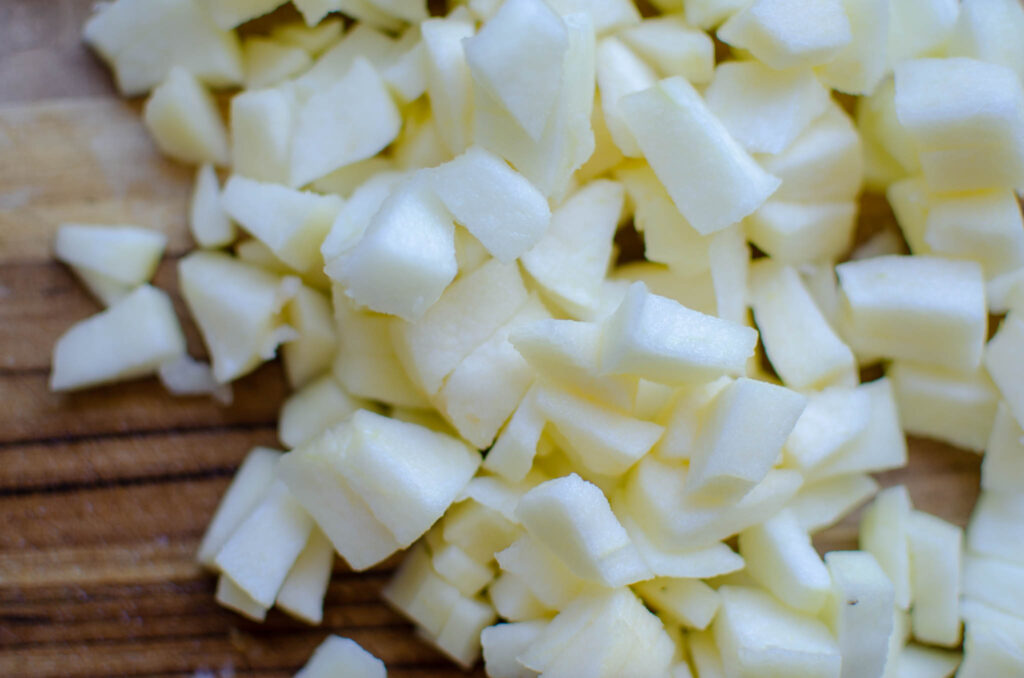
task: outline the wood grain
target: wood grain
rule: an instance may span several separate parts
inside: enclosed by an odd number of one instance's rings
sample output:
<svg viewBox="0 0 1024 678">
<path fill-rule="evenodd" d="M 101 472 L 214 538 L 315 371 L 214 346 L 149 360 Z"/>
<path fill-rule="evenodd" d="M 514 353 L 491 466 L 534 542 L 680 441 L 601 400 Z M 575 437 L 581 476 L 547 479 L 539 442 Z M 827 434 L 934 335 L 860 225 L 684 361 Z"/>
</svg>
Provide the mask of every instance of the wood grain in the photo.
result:
<svg viewBox="0 0 1024 678">
<path fill-rule="evenodd" d="M 293 673 L 328 632 L 350 636 L 386 661 L 391 677 L 428 678 L 464 675 L 414 636 L 409 624 L 380 602 L 378 594 L 397 558 L 363 574 L 351 573 L 339 562 L 328 593 L 324 625 L 311 629 L 272 610 L 265 624 L 254 624 L 220 608 L 213 601 L 214 579 L 197 568 L 192 557 L 206 523 L 237 465 L 251 445 L 276 445 L 275 418 L 286 391 L 279 365 L 268 365 L 236 384 L 234 405 L 224 408 L 202 398 L 173 399 L 152 379 L 67 395 L 50 394 L 46 385 L 53 341 L 71 324 L 99 309 L 65 268 L 51 261 L 52 234 L 61 221 L 135 223 L 164 231 L 170 238 L 169 252 L 156 277 L 156 284 L 172 293 L 182 313 L 175 283 L 175 259 L 192 246 L 183 221 L 192 170 L 160 158 L 139 122 L 139 101 L 119 101 L 103 68 L 79 43 L 79 30 L 93 0 L 0 0 L 0 517 L 0 676 L 284 676 Z M 884 475 L 883 483 L 907 482 L 918 506 L 964 525 L 978 490 L 978 457 L 933 443 L 912 440 L 910 468 Z M 855 547 L 855 515 L 816 540 L 821 550 Z M 866 204 L 864 226 L 873 229 L 892 223 L 883 200 Z M 203 351 L 194 328 L 186 329 L 194 356 Z"/>
</svg>

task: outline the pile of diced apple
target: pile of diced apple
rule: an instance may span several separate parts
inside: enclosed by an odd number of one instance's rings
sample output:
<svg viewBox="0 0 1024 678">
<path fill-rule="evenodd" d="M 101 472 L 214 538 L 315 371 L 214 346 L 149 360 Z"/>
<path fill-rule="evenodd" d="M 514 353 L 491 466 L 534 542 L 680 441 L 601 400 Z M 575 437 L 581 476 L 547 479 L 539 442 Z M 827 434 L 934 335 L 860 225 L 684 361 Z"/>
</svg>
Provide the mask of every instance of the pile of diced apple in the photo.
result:
<svg viewBox="0 0 1024 678">
<path fill-rule="evenodd" d="M 166 245 L 164 234 L 136 226 L 62 224 L 55 251 L 107 309 L 69 329 L 55 347 L 51 386 L 62 391 L 157 373 L 173 393 L 230 397 L 229 385 L 280 353 L 293 393 L 281 409 L 279 437 L 286 452 L 256 447 L 240 466 L 200 545 L 198 561 L 218 574 L 217 601 L 257 621 L 272 607 L 318 625 L 336 553 L 358 571 L 408 549 L 383 598 L 415 623 L 420 635 L 464 668 L 481 658 L 491 678 L 755 678 L 992 678 L 1024 675 L 1024 226 L 1024 5 L 1006 0 L 651 0 L 659 14 L 644 17 L 631 0 L 452 0 L 443 15 L 430 16 L 425 0 L 292 0 L 302 19 L 257 34 L 242 25 L 279 7 L 280 0 L 116 0 L 95 9 L 84 38 L 110 64 L 124 95 L 148 95 L 142 118 L 161 152 L 198 167 L 187 221 L 198 249 L 177 260 L 180 293 L 205 342 L 209 364 L 190 358 L 168 294 L 148 284 Z M 915 509 L 905 486 L 881 488 L 871 474 L 907 465 L 906 432 L 984 454 L 981 497 L 967 530 Z M 301 676 L 384 676 L 384 665 L 351 641 L 331 636 L 317 651 Z M 885 193 L 898 225 L 855 247 L 860 194 Z M 860 520 L 860 549 L 819 554 L 811 539 L 874 497 Z M 642 257 L 621 244 L 630 229 L 643 241 Z M 862 368 L 881 364 L 885 376 L 862 381 Z M 212 91 L 229 92 L 226 120 Z"/>
</svg>

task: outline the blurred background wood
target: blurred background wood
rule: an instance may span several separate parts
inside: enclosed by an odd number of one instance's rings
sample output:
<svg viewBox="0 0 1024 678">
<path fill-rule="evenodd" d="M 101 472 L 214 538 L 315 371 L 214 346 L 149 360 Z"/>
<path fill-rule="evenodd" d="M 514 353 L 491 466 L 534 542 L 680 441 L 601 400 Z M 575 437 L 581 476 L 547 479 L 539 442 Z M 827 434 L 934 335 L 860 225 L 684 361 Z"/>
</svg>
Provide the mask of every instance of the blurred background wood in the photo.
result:
<svg viewBox="0 0 1024 678">
<path fill-rule="evenodd" d="M 411 626 L 379 601 L 378 593 L 395 561 L 361 574 L 350 573 L 339 563 L 327 597 L 324 626 L 312 629 L 273 611 L 262 626 L 220 609 L 213 600 L 214 579 L 194 566 L 193 553 L 206 523 L 238 463 L 253 444 L 276 445 L 275 418 L 285 389 L 279 365 L 268 365 L 235 385 L 235 404 L 224 409 L 206 398 L 173 399 L 152 379 L 71 395 L 51 395 L 46 386 L 51 348 L 61 331 L 99 309 L 66 268 L 51 260 L 53 234 L 60 221 L 134 223 L 168 233 L 171 247 L 155 279 L 182 308 L 175 281 L 175 260 L 191 247 L 184 218 L 192 170 L 159 158 L 139 121 L 140 102 L 119 100 L 104 67 L 80 44 L 79 31 L 93 0 L 0 0 L 0 517 L 0 676 L 286 676 L 294 672 L 329 631 L 352 637 L 387 663 L 391 677 L 466 676 L 413 636 Z M 907 482 L 918 506 L 963 525 L 978 492 L 978 457 L 934 443 L 913 440 L 910 468 L 883 476 L 883 483 Z M 817 539 L 820 549 L 855 548 L 855 516 Z M 887 219 L 887 208 L 874 199 L 866 209 L 865 226 L 873 229 Z M 194 327 L 187 327 L 194 355 L 203 352 Z"/>
</svg>

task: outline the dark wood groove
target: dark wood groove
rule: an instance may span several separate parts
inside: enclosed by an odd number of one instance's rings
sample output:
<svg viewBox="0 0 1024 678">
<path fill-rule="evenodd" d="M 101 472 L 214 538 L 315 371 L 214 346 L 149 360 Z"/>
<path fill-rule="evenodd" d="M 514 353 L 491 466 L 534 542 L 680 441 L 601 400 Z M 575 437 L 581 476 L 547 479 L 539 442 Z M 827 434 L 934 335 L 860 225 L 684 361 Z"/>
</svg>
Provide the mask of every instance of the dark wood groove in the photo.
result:
<svg viewBox="0 0 1024 678">
<path fill-rule="evenodd" d="M 8 450 L 28 446 L 54 446 L 86 442 L 98 442 L 161 436 L 173 436 L 203 433 L 225 433 L 243 431 L 276 431 L 277 421 L 267 421 L 265 422 L 245 422 L 188 427 L 173 427 L 153 429 L 136 429 L 128 431 L 113 431 L 75 435 L 75 434 L 47 437 L 20 439 L 0 442 L 0 454 Z"/>
<path fill-rule="evenodd" d="M 0 488 L 0 499 L 14 497 L 21 497 L 33 495 L 57 495 L 80 491 L 161 484 L 168 484 L 201 481 L 214 478 L 231 477 L 236 472 L 237 466 L 213 468 L 197 472 L 179 473 L 170 473 L 153 476 L 142 476 L 107 479 L 78 483 L 70 482 L 39 486 L 30 486 L 15 488 Z"/>
</svg>

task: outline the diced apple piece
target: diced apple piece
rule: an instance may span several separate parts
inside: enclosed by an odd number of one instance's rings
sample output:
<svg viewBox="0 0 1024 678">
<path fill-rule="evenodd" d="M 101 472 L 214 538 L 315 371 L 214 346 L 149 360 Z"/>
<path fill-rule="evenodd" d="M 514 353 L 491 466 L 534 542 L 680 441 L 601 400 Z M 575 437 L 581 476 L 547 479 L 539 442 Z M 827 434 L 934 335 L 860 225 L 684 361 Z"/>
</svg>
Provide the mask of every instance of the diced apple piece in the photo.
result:
<svg viewBox="0 0 1024 678">
<path fill-rule="evenodd" d="M 285 307 L 285 318 L 298 335 L 296 339 L 283 345 L 282 351 L 286 375 L 290 385 L 294 388 L 301 388 L 311 379 L 329 369 L 337 348 L 337 340 L 333 313 L 330 300 L 323 293 L 302 285 Z"/>
<path fill-rule="evenodd" d="M 640 14 L 635 5 L 629 0 L 552 0 L 549 4 L 562 16 L 583 12 L 587 13 L 597 35 L 615 32 L 641 22 Z"/>
<path fill-rule="evenodd" d="M 546 232 L 551 220 L 551 211 L 544 196 L 528 181 L 498 157 L 475 145 L 460 156 L 436 169 L 431 175 L 434 190 L 456 220 L 478 239 L 492 256 L 506 263 L 513 261 L 536 244 Z"/>
<path fill-rule="evenodd" d="M 894 591 L 892 583 L 871 554 L 860 551 L 836 551 L 825 554 L 825 561 L 831 580 L 831 594 L 824 615 L 838 641 L 842 658 L 842 678 L 874 678 L 882 675 L 886 666 L 889 638 L 893 631 L 893 619 Z"/>
<path fill-rule="evenodd" d="M 230 121 L 232 137 L 232 169 L 236 174 L 258 181 L 286 184 L 289 180 L 290 152 L 292 136 L 291 132 L 297 111 L 294 93 L 283 88 L 276 88 L 242 92 L 231 98 Z"/>
<path fill-rule="evenodd" d="M 724 586 L 718 590 L 723 603 L 713 625 L 715 639 L 720 651 L 725 675 L 737 678 L 793 677 L 838 678 L 840 674 L 841 656 L 838 644 L 824 624 L 814 618 L 795 611 L 776 601 L 767 593 L 752 588 Z"/>
<path fill-rule="evenodd" d="M 981 264 L 987 280 L 1024 268 L 1024 219 L 1016 196 L 1012 190 L 1002 190 L 933 198 L 930 202 L 924 233 L 924 241 L 932 251 L 952 257 L 971 259 Z"/>
<path fill-rule="evenodd" d="M 805 473 L 829 461 L 843 451 L 845 447 L 863 433 L 869 424 L 872 403 L 868 391 L 862 388 L 832 388 L 809 394 L 807 404 L 786 442 L 784 450 L 786 465 L 794 467 Z"/>
<path fill-rule="evenodd" d="M 218 604 L 234 611 L 251 620 L 259 622 L 265 621 L 268 608 L 259 604 L 244 591 L 235 584 L 225 574 L 219 574 L 215 594 L 215 599 Z"/>
<path fill-rule="evenodd" d="M 293 565 L 278 592 L 275 605 L 294 617 L 312 625 L 321 624 L 323 601 L 330 579 L 334 561 L 334 549 L 332 544 L 319 529 L 314 528 L 311 532 L 306 544 Z"/>
<path fill-rule="evenodd" d="M 748 324 L 747 298 L 748 274 L 751 256 L 751 252 L 740 224 L 736 224 L 715 233 L 709 237 L 708 253 L 709 271 L 711 276 L 716 308 L 716 315 L 721 319 L 740 325 Z"/>
<path fill-rule="evenodd" d="M 281 455 L 278 451 L 261 447 L 255 447 L 249 452 L 233 478 L 208 525 L 197 552 L 197 561 L 208 568 L 214 568 L 214 559 L 224 544 L 242 521 L 249 516 L 270 487 L 275 477 L 275 467 Z"/>
<path fill-rule="evenodd" d="M 525 494 L 518 504 L 516 514 L 530 535 L 549 548 L 578 576 L 600 582 L 609 587 L 626 585 L 651 577 L 650 573 L 598 487 L 581 479 L 577 474 L 542 483 Z"/>
<path fill-rule="evenodd" d="M 305 545 L 313 526 L 312 520 L 282 482 L 275 481 L 249 515 L 237 527 L 218 552 L 214 560 L 214 565 L 256 602 L 265 607 L 271 606 L 289 571 Z"/>
<path fill-rule="evenodd" d="M 282 406 L 278 424 L 278 437 L 290 449 L 303 445 L 324 431 L 345 420 L 358 409 L 366 407 L 367 403 L 349 396 L 338 384 L 332 376 L 328 374 L 309 383 L 291 395 Z"/>
<path fill-rule="evenodd" d="M 548 610 L 533 594 L 520 578 L 507 572 L 502 572 L 491 584 L 488 588 L 488 597 L 494 606 L 499 616 L 512 622 L 520 622 L 534 620 L 539 620 L 549 614 Z M 486 659 L 486 641 L 484 641 L 485 661 Z"/>
<path fill-rule="evenodd" d="M 107 309 L 75 324 L 58 339 L 54 347 L 49 386 L 52 391 L 67 391 L 154 374 L 161 365 L 185 353 L 185 339 L 169 297 L 162 291 L 148 285 L 142 285 Z"/>
<path fill-rule="evenodd" d="M 826 111 L 830 101 L 828 91 L 818 80 L 811 69 L 774 70 L 755 61 L 730 61 L 716 67 L 714 78 L 704 94 L 710 112 L 718 117 L 735 140 L 749 152 L 775 154 L 789 147 L 808 125 Z"/>
<path fill-rule="evenodd" d="M 865 95 L 873 92 L 888 70 L 889 2 L 882 0 L 844 0 L 843 5 L 850 24 L 851 41 L 837 53 L 835 57 L 819 69 L 819 76 L 826 85 L 843 93 Z"/>
<path fill-rule="evenodd" d="M 921 150 L 921 164 L 929 187 L 935 191 L 959 191 L 1002 188 L 1011 189 L 1024 184 L 1024 90 L 1016 73 L 1006 67 L 963 58 L 919 59 L 900 64 L 895 70 L 895 105 L 899 121 Z"/>
<path fill-rule="evenodd" d="M 283 3 L 279 0 L 209 0 L 206 4 L 208 8 L 209 15 L 220 28 L 228 30 L 254 19 L 270 13 Z"/>
<path fill-rule="evenodd" d="M 243 41 L 243 55 L 246 77 L 246 88 L 253 89 L 274 86 L 291 77 L 300 74 L 313 64 L 310 55 L 304 48 L 280 43 L 275 40 L 252 36 Z"/>
<path fill-rule="evenodd" d="M 433 552 L 431 561 L 434 571 L 458 589 L 462 595 L 469 597 L 475 596 L 493 579 L 494 573 L 488 565 L 479 563 L 457 546 L 451 544 L 447 544 L 442 548 Z"/>
<path fill-rule="evenodd" d="M 718 610 L 720 602 L 717 592 L 699 579 L 659 578 L 639 583 L 634 588 L 646 603 L 687 627 L 702 630 L 708 627 Z"/>
<path fill-rule="evenodd" d="M 577 317 L 584 316 L 596 309 L 600 286 L 607 272 L 611 260 L 613 239 L 624 201 L 624 187 L 619 183 L 597 179 L 578 190 L 553 212 L 549 229 L 542 239 L 522 257 L 523 267 L 553 301 Z"/>
<path fill-rule="evenodd" d="M 440 632 L 432 640 L 433 644 L 463 669 L 470 669 L 479 659 L 481 651 L 480 638 L 482 631 L 496 621 L 495 612 L 489 604 L 472 598 L 460 597 L 455 603 L 449 616 Z"/>
<path fill-rule="evenodd" d="M 475 501 L 465 501 L 456 505 L 445 517 L 443 524 L 443 532 L 444 540 L 458 546 L 469 555 L 479 562 L 488 563 L 494 559 L 497 552 L 507 548 L 521 533 L 521 528 L 500 512 L 482 505 Z"/>
<path fill-rule="evenodd" d="M 711 406 L 718 394 L 733 381 L 728 377 L 722 377 L 712 382 L 684 387 L 676 390 L 673 402 L 666 408 L 665 413 L 659 420 L 666 426 L 666 431 L 654 449 L 654 454 L 665 460 L 680 459 L 689 459 L 693 451 L 701 427 L 706 420 Z"/>
<path fill-rule="evenodd" d="M 687 644 L 696 674 L 700 678 L 726 678 L 721 656 L 716 644 L 713 631 L 709 629 L 701 632 L 692 632 L 687 635 Z"/>
<path fill-rule="evenodd" d="M 980 363 L 987 323 L 984 282 L 980 266 L 972 262 L 953 261 L 923 256 L 887 256 L 841 264 L 836 268 L 845 306 L 847 338 L 856 350 L 894 358 L 925 362 L 960 370 L 974 370 Z M 921 337 L 931 337 L 928 342 L 919 341 Z"/>
<path fill-rule="evenodd" d="M 525 478 L 531 468 L 545 423 L 544 414 L 536 407 L 535 394 L 532 390 L 526 393 L 485 458 L 483 464 L 484 468 L 500 475 L 509 481 L 517 482 Z"/>
<path fill-rule="evenodd" d="M 168 238 L 161 232 L 134 226 L 111 226 L 64 223 L 58 227 L 55 243 L 55 255 L 57 259 L 75 268 L 76 272 L 88 272 L 96 274 L 109 281 L 127 287 L 126 291 L 151 279 L 162 255 Z"/>
<path fill-rule="evenodd" d="M 967 530 L 967 547 L 972 551 L 982 555 L 1000 558 L 1013 563 L 1024 565 L 1024 496 L 1017 487 L 1015 492 L 988 491 L 981 494 L 972 514 Z"/>
<path fill-rule="evenodd" d="M 994 558 L 967 554 L 963 563 L 962 586 L 962 597 L 982 602 L 1012 615 L 1018 615 L 1024 597 L 1024 593 L 1019 582 L 1024 581 L 1024 565 L 1011 563 Z M 971 620 L 967 618 L 967 625 L 972 624 Z"/>
<path fill-rule="evenodd" d="M 292 139 L 290 173 L 291 185 L 302 186 L 339 168 L 375 155 L 395 139 L 401 126 L 401 117 L 383 81 L 373 66 L 364 58 L 357 58 L 346 74 L 328 87 L 313 94 L 298 111 Z"/>
<path fill-rule="evenodd" d="M 647 533 L 628 515 L 623 514 L 621 518 L 622 522 L 639 553 L 654 575 L 664 577 L 689 579 L 713 577 L 742 570 L 745 564 L 743 558 L 723 543 L 716 543 L 695 549 L 686 549 L 685 539 L 674 549 L 655 543 Z"/>
<path fill-rule="evenodd" d="M 638 282 L 631 286 L 627 295 L 606 326 L 602 351 L 602 371 L 611 374 L 633 374 L 659 383 L 678 384 L 693 381 L 708 381 L 723 374 L 740 375 L 744 373 L 746 360 L 752 355 L 757 338 L 755 330 L 691 310 L 669 299 L 649 293 L 645 285 Z"/>
<path fill-rule="evenodd" d="M 693 84 L 705 84 L 711 80 L 714 67 L 714 44 L 710 37 L 703 31 L 688 25 L 679 15 L 668 15 L 643 19 L 639 24 L 624 29 L 620 34 L 621 39 L 638 54 L 654 66 L 662 77 L 683 76 Z M 694 3 L 687 3 L 687 8 Z"/>
<path fill-rule="evenodd" d="M 1024 643 L 1006 630 L 990 624 L 972 624 L 967 627 L 965 636 L 963 660 L 956 674 L 959 678 L 986 678 L 990 676 L 1013 675 L 1024 662 Z"/>
<path fill-rule="evenodd" d="M 908 537 L 910 518 L 913 508 L 906 488 L 901 485 L 882 490 L 864 512 L 860 526 L 860 548 L 874 556 L 893 584 L 896 606 L 905 611 L 912 602 L 909 544 Z"/>
<path fill-rule="evenodd" d="M 295 674 L 296 678 L 336 678 L 340 676 L 347 678 L 386 678 L 386 668 L 382 661 L 368 652 L 352 640 L 334 635 L 331 635 L 321 643 L 303 668 Z"/>
<path fill-rule="evenodd" d="M 102 305 L 106 307 L 112 306 L 130 293 L 133 288 L 110 278 L 105 275 L 86 269 L 72 266 L 72 270 L 89 293 Z"/>
<path fill-rule="evenodd" d="M 398 186 L 373 218 L 361 240 L 340 258 L 336 279 L 345 286 L 345 293 L 351 298 L 375 311 L 399 316 L 408 320 L 419 319 L 439 299 L 457 273 L 454 240 L 454 224 L 450 214 L 429 187 L 429 182 L 424 175 L 414 175 Z"/>
<path fill-rule="evenodd" d="M 517 657 L 539 638 L 546 625 L 545 621 L 525 621 L 516 623 L 503 623 L 488 627 L 481 632 L 481 642 L 486 674 L 492 678 L 535 678 L 536 672 L 526 668 L 517 661 Z"/>
<path fill-rule="evenodd" d="M 230 244 L 235 238 L 236 233 L 234 225 L 221 206 L 219 184 L 214 168 L 209 164 L 203 164 L 197 171 L 189 209 L 189 225 L 192 236 L 200 248 L 217 248 Z"/>
<path fill-rule="evenodd" d="M 948 39 L 957 21 L 958 3 L 953 0 L 893 0 L 889 5 L 888 54 L 890 66 L 896 66 L 907 60 L 941 51 L 943 45 Z"/>
<path fill-rule="evenodd" d="M 750 240 L 773 259 L 781 263 L 796 264 L 826 259 L 835 260 L 848 250 L 851 244 L 856 220 L 857 206 L 855 202 L 828 202 L 816 203 L 794 202 L 773 199 L 768 201 L 745 220 L 744 227 Z"/>
<path fill-rule="evenodd" d="M 452 156 L 461 153 L 470 143 L 473 110 L 472 105 L 472 78 L 463 47 L 463 40 L 474 36 L 473 23 L 452 16 L 445 19 L 430 19 L 420 24 L 426 55 L 425 69 L 427 92 L 439 135 Z"/>
<path fill-rule="evenodd" d="M 592 474 L 618 476 L 624 473 L 646 454 L 662 435 L 664 429 L 659 425 L 630 417 L 564 390 L 542 384 L 536 395 L 536 406 L 564 442 L 563 447 L 573 460 Z"/>
<path fill-rule="evenodd" d="M 174 396 L 184 396 L 208 395 L 221 404 L 226 406 L 231 404 L 233 400 L 233 391 L 230 384 L 221 384 L 214 378 L 211 366 L 206 362 L 194 360 L 187 353 L 183 353 L 174 360 L 161 364 L 157 371 L 157 375 L 165 389 Z"/>
<path fill-rule="evenodd" d="M 903 361 L 894 361 L 886 373 L 892 382 L 900 416 L 901 424 L 906 433 L 933 438 L 977 452 L 983 451 L 994 423 L 999 398 L 996 390 L 984 370 L 966 374 Z"/>
<path fill-rule="evenodd" d="M 1016 38 L 1024 32 L 1024 9 L 1015 0 L 967 0 L 960 3 L 960 10 L 957 22 L 946 49 L 949 56 L 965 56 L 1012 68 L 1024 81 L 1024 45 Z"/>
<path fill-rule="evenodd" d="M 787 507 L 793 512 L 802 528 L 811 534 L 832 526 L 855 509 L 859 505 L 879 491 L 879 484 L 868 474 L 849 474 L 842 476 L 836 476 L 805 485 Z"/>
<path fill-rule="evenodd" d="M 910 516 L 907 531 L 910 555 L 912 596 L 914 604 L 911 612 L 914 637 L 923 642 L 950 647 L 956 646 L 960 641 L 960 625 L 959 598 L 961 582 L 963 533 L 960 528 L 936 517 L 919 511 L 913 511 Z"/>
<path fill-rule="evenodd" d="M 204 3 L 194 0 L 161 0 L 142 5 L 131 0 L 122 0 L 99 7 L 83 28 L 83 39 L 108 62 L 114 71 L 118 87 L 123 95 L 130 96 L 142 94 L 163 81 L 174 66 L 181 66 L 212 86 L 221 87 L 241 84 L 243 73 L 241 55 L 237 37 L 233 33 L 220 30 L 207 14 Z"/>
<path fill-rule="evenodd" d="M 768 358 L 785 384 L 799 390 L 822 387 L 840 381 L 848 381 L 855 368 L 854 357 L 850 349 L 835 333 L 814 302 L 795 269 L 767 260 L 761 260 L 751 267 L 750 301 Z"/>
<path fill-rule="evenodd" d="M 383 589 L 382 596 L 386 601 L 416 623 L 429 638 L 433 638 L 442 631 L 457 601 L 462 597 L 456 588 L 436 574 L 432 568 L 426 546 L 422 543 L 414 546 L 406 556 L 390 581 Z"/>
<path fill-rule="evenodd" d="M 227 133 L 213 98 L 195 76 L 183 68 L 175 66 L 169 72 L 166 79 L 154 90 L 143 109 L 143 118 L 157 145 L 163 153 L 179 161 L 198 164 L 203 163 L 228 164 L 229 152 Z"/>
<path fill-rule="evenodd" d="M 806 403 L 805 397 L 793 391 L 761 381 L 741 378 L 727 386 L 716 396 L 694 446 L 684 489 L 695 498 L 700 497 L 720 504 L 736 502 L 762 481 L 776 460 Z"/>
<path fill-rule="evenodd" d="M 374 217 L 399 184 L 408 177 L 407 173 L 395 171 L 382 171 L 375 174 L 357 186 L 342 206 L 321 245 L 320 250 L 326 265 L 324 271 L 332 278 L 337 278 L 344 269 L 344 259 L 338 258 L 353 248 L 362 238 Z"/>
<path fill-rule="evenodd" d="M 946 651 L 914 644 L 910 644 L 903 648 L 894 660 L 896 678 L 951 678 L 956 671 L 962 657 L 959 652 Z M 889 675 L 887 663 L 885 676 Z"/>
<path fill-rule="evenodd" d="M 717 32 L 718 38 L 729 45 L 747 50 L 760 61 L 775 69 L 783 69 L 801 66 L 815 66 L 827 63 L 837 57 L 852 40 L 851 26 L 841 0 L 825 0 L 809 3 L 798 0 L 757 0 L 731 17 Z"/>
<path fill-rule="evenodd" d="M 981 471 L 981 485 L 983 490 L 1018 492 L 1024 485 L 1024 431 L 1014 418 L 1009 409 L 1004 403 L 999 403 L 993 427 L 985 449 Z"/>
<path fill-rule="evenodd" d="M 1020 360 L 1021 350 L 1024 345 L 1024 322 L 1017 311 L 1012 311 L 1001 323 L 999 330 L 986 347 L 984 360 L 986 369 L 995 383 L 1018 423 L 1024 423 L 1024 363 Z"/>
<path fill-rule="evenodd" d="M 595 585 L 575 575 L 559 557 L 534 538 L 524 534 L 507 548 L 495 554 L 498 563 L 503 571 L 517 576 L 537 599 L 549 609 L 562 610 L 573 598 Z"/>
<path fill-rule="evenodd" d="M 737 222 L 760 206 L 780 185 L 779 180 L 761 169 L 739 145 L 709 109 L 695 89 L 684 79 L 678 76 L 663 80 L 650 89 L 623 97 L 620 102 L 620 109 L 629 128 L 655 173 L 665 186 L 680 211 L 699 233 L 706 235 Z M 700 163 L 692 162 L 687 159 L 700 158 Z"/>
<path fill-rule="evenodd" d="M 815 614 L 825 605 L 830 589 L 830 579 L 828 571 L 812 545 L 808 533 L 801 528 L 794 513 L 785 509 L 763 523 L 741 532 L 739 538 L 739 550 L 746 563 L 746 572 L 780 600 L 791 607 L 809 614 Z"/>
<path fill-rule="evenodd" d="M 605 123 L 617 148 L 626 156 L 639 157 L 641 153 L 635 139 L 626 124 L 619 108 L 619 102 L 623 96 L 646 89 L 654 85 L 658 78 L 654 70 L 628 47 L 615 37 L 607 37 L 598 44 L 596 55 L 596 77 L 601 96 L 602 110 Z"/>
<path fill-rule="evenodd" d="M 301 47 L 312 55 L 318 55 L 330 47 L 341 37 L 344 27 L 343 22 L 340 17 L 326 18 L 315 26 L 306 26 L 304 22 L 298 21 L 283 23 L 273 26 L 269 36 L 281 43 Z"/>
<path fill-rule="evenodd" d="M 346 76 L 361 57 L 375 68 L 382 68 L 393 61 L 399 44 L 389 34 L 366 23 L 356 23 L 337 43 L 318 58 L 311 69 L 293 81 L 292 86 L 299 96 L 299 100 L 306 101 L 317 93 L 328 89 Z"/>
</svg>

